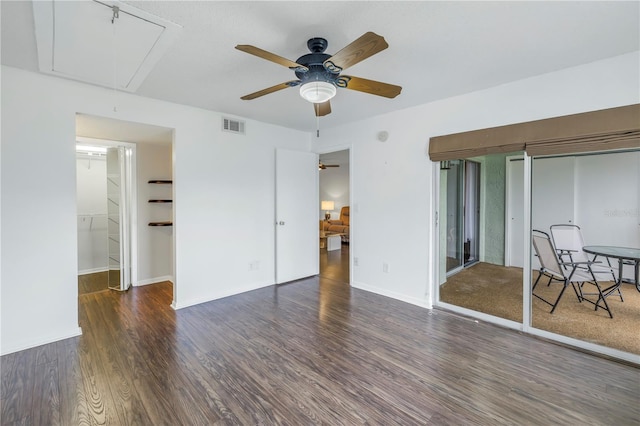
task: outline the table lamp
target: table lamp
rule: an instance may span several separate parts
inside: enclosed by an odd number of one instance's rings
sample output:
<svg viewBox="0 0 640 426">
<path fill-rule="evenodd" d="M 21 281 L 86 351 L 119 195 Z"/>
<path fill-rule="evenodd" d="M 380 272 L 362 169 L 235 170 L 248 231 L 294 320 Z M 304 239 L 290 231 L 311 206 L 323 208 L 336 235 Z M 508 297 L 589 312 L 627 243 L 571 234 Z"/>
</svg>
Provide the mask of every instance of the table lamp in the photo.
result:
<svg viewBox="0 0 640 426">
<path fill-rule="evenodd" d="M 321 210 L 325 210 L 325 220 L 327 221 L 330 219 L 331 215 L 330 211 L 334 210 L 334 201 L 321 201 Z"/>
</svg>

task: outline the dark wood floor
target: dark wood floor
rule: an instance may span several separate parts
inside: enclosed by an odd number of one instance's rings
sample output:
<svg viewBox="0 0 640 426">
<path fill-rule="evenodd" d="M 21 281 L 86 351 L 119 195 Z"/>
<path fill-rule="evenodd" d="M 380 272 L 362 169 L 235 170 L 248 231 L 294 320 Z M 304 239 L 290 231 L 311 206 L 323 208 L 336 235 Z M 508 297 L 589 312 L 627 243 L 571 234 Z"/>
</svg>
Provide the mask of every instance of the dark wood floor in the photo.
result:
<svg viewBox="0 0 640 426">
<path fill-rule="evenodd" d="M 2 357 L 1 424 L 55 425 L 97 424 L 120 425 L 203 425 L 232 424 L 337 425 L 498 424 L 637 425 L 640 421 L 640 370 L 507 330 L 444 312 L 432 311 L 356 289 L 334 279 L 314 277 L 284 285 L 269 287 L 175 311 L 171 309 L 172 287 L 170 282 L 134 288 L 124 293 L 108 291 L 80 296 L 80 323 L 84 335 Z"/>
<path fill-rule="evenodd" d="M 78 294 L 81 295 L 95 292 L 108 290 L 109 278 L 109 272 L 107 271 L 80 275 L 78 277 Z"/>
<path fill-rule="evenodd" d="M 320 276 L 323 278 L 335 280 L 344 283 L 350 283 L 350 272 L 349 251 L 350 247 L 348 243 L 342 242 L 340 250 L 327 251 L 325 247 L 320 249 Z"/>
</svg>

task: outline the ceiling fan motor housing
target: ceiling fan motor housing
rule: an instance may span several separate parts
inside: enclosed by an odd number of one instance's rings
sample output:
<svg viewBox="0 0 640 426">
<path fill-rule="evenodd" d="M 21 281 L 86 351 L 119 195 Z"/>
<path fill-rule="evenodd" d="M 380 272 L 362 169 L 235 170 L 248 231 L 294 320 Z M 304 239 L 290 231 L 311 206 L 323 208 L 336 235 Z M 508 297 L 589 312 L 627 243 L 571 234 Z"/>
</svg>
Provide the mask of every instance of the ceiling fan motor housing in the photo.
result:
<svg viewBox="0 0 640 426">
<path fill-rule="evenodd" d="M 334 66 L 326 67 L 324 63 L 333 56 L 325 53 L 324 52 L 328 44 L 327 39 L 316 37 L 308 40 L 307 45 L 309 49 L 312 53 L 306 54 L 297 59 L 296 63 L 304 66 L 308 69 L 300 68 L 295 70 L 296 77 L 300 80 L 298 84 L 304 84 L 309 82 L 318 81 L 328 82 L 333 84 L 338 87 L 346 87 L 349 79 L 339 76 L 341 69 Z"/>
</svg>

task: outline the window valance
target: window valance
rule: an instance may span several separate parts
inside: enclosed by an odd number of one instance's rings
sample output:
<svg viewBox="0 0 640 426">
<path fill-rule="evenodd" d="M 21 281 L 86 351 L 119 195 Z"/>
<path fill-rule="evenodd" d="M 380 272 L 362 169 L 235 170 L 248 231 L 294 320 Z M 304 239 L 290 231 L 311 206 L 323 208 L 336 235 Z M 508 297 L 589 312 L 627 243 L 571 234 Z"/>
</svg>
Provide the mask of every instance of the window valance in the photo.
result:
<svg viewBox="0 0 640 426">
<path fill-rule="evenodd" d="M 432 161 L 439 161 L 473 157 L 489 154 L 526 151 L 530 156 L 564 154 L 619 149 L 640 148 L 640 103 L 632 105 L 521 123 L 435 137 L 430 138 L 429 155 Z"/>
</svg>

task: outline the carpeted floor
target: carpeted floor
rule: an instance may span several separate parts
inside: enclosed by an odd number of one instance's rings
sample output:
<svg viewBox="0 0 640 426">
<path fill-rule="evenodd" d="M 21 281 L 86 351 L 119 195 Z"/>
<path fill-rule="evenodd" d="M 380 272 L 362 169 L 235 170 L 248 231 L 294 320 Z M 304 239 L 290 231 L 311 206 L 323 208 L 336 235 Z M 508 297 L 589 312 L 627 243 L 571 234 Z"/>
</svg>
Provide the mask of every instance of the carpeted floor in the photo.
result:
<svg viewBox="0 0 640 426">
<path fill-rule="evenodd" d="M 612 320 L 604 310 L 594 311 L 594 306 L 585 302 L 579 303 L 573 289 L 568 287 L 553 314 L 549 313 L 551 307 L 534 298 L 532 304 L 533 326 L 540 329 L 632 353 L 640 354 L 640 294 L 632 284 L 622 284 L 623 303 L 618 296 L 608 296 L 607 301 L 613 314 Z M 522 323 L 522 268 L 504 267 L 480 262 L 449 278 L 440 288 L 440 301 Z M 563 285 L 556 282 L 547 288 L 545 281 L 536 287 L 536 292 L 549 300 L 555 298 Z M 600 283 L 603 288 L 613 284 L 609 282 Z M 586 284 L 589 293 L 594 287 Z M 537 272 L 533 273 L 533 279 L 537 278 Z"/>
</svg>

